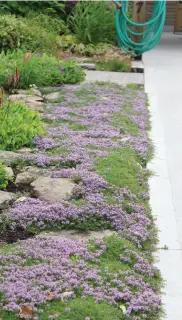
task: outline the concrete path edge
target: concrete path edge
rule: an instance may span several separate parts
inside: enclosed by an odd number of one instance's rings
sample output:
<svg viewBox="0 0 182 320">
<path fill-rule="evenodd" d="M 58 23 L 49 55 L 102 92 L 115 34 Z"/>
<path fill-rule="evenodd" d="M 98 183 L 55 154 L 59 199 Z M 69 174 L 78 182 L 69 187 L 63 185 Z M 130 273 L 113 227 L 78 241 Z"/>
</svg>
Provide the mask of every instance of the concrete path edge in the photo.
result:
<svg viewBox="0 0 182 320">
<path fill-rule="evenodd" d="M 178 238 L 178 234 L 173 200 L 167 162 L 164 135 L 159 110 L 157 96 L 151 84 L 152 79 L 151 74 L 151 69 L 146 67 L 144 75 L 144 81 L 145 91 L 148 95 L 150 105 L 149 109 L 151 117 L 152 129 L 150 133 L 150 137 L 153 142 L 155 149 L 155 154 L 153 160 L 148 164 L 148 168 L 155 174 L 149 179 L 150 195 L 150 203 L 153 215 L 156 219 L 156 223 L 159 229 L 159 249 L 156 255 L 157 260 L 156 264 L 161 272 L 165 282 L 165 286 L 163 290 L 162 302 L 163 302 L 165 313 L 164 320 L 182 320 L 182 311 L 181 307 L 182 303 L 182 255 Z M 164 249 L 165 245 L 168 249 Z M 145 63 L 145 57 L 144 59 L 144 65 Z"/>
</svg>

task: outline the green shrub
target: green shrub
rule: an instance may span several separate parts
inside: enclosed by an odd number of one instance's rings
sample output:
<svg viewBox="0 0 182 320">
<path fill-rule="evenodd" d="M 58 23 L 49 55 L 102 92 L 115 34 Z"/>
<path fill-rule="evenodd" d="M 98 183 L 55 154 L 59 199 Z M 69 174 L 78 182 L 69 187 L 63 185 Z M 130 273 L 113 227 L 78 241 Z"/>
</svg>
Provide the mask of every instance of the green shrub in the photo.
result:
<svg viewBox="0 0 182 320">
<path fill-rule="evenodd" d="M 33 138 L 36 136 L 44 133 L 44 131 L 41 124 L 41 120 L 39 115 L 34 111 L 30 110 L 26 107 L 27 106 L 17 102 L 15 103 L 6 102 L 1 106 L 0 113 L 0 150 L 16 150 L 24 146 L 32 146 Z"/>
<path fill-rule="evenodd" d="M 24 20 L 30 25 L 31 29 L 33 25 L 34 26 L 45 28 L 48 31 L 54 33 L 58 34 L 56 35 L 68 33 L 68 28 L 64 20 L 60 19 L 54 18 L 45 14 L 41 13 L 38 14 L 33 12 L 30 12 L 30 14 Z"/>
<path fill-rule="evenodd" d="M 35 84 L 37 87 L 52 86 L 64 84 L 73 84 L 82 81 L 84 78 L 84 73 L 82 69 L 77 65 L 75 61 L 71 59 L 58 61 L 55 57 L 48 56 L 47 54 L 40 55 L 38 54 L 32 54 L 29 58 L 26 54 L 19 50 L 6 54 L 6 56 L 3 52 L 0 56 L 0 82 L 4 89 L 8 89 L 8 79 L 10 75 L 14 75 L 16 67 L 18 68 L 19 76 L 19 82 L 17 86 L 18 88 L 27 89 L 31 84 Z"/>
<path fill-rule="evenodd" d="M 52 52 L 52 49 L 55 44 L 59 47 L 59 40 L 60 38 L 57 33 L 57 28 L 53 33 L 53 23 L 48 29 L 43 23 L 46 19 L 42 14 L 41 17 L 43 18 L 34 18 L 32 22 L 30 18 L 15 17 L 14 15 L 0 15 L 0 50 L 4 50 L 6 51 L 9 49 L 13 50 L 19 48 L 24 48 L 31 51 L 38 50 L 48 52 Z M 38 24 L 38 19 L 41 21 Z"/>
<path fill-rule="evenodd" d="M 72 12 L 68 19 L 68 22 L 71 28 L 76 35 L 77 39 L 84 44 L 96 44 L 100 42 L 104 42 L 115 43 L 116 41 L 115 15 L 115 6 L 110 3 L 106 1 L 80 1 L 75 7 Z"/>
<path fill-rule="evenodd" d="M 0 190 L 5 189 L 6 189 L 6 188 L 8 184 L 8 176 L 5 170 L 5 165 L 3 165 L 3 164 L 0 160 Z"/>
<path fill-rule="evenodd" d="M 64 12 L 65 6 L 65 4 L 55 0 L 49 1 L 18 1 L 12 0 L 14 1 L 1 1 L 0 4 L 0 10 L 1 14 L 4 13 L 9 13 L 24 16 L 28 15 L 30 11 L 32 11 L 38 13 L 42 12 L 50 15 L 54 17 L 60 17 L 60 14 L 63 18 L 65 16 Z"/>
</svg>

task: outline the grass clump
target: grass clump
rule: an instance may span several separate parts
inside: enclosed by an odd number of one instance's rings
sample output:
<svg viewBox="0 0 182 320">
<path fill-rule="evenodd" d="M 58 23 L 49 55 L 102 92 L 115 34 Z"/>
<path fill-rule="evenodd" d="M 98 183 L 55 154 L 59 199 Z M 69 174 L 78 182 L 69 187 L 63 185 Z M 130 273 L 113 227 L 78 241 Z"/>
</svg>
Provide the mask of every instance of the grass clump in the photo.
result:
<svg viewBox="0 0 182 320">
<path fill-rule="evenodd" d="M 92 1 L 86 2 L 81 0 L 75 7 L 72 12 L 68 20 L 70 27 L 75 34 L 78 40 L 84 44 L 94 44 L 101 43 L 104 39 L 106 43 L 116 43 L 115 30 L 115 8 L 112 4 L 102 1 L 96 2 Z"/>
<path fill-rule="evenodd" d="M 137 156 L 136 156 L 135 152 L 130 149 L 123 148 L 117 150 L 119 151 L 114 151 L 104 158 L 98 158 L 96 165 L 96 171 L 102 176 L 110 183 L 114 185 L 119 187 L 124 188 L 128 187 L 131 191 L 133 193 L 137 195 L 138 193 L 143 191 L 143 186 L 141 182 L 139 177 L 141 174 L 141 168 L 138 162 Z"/>
<path fill-rule="evenodd" d="M 0 110 L 0 150 L 16 150 L 24 146 L 31 146 L 33 142 L 33 138 L 38 135 L 44 133 L 41 123 L 41 118 L 36 112 L 29 109 L 24 105 L 18 102 L 12 103 L 5 102 L 2 106 Z"/>
<path fill-rule="evenodd" d="M 113 113 L 112 116 L 113 121 L 110 123 L 115 127 L 120 127 L 120 132 L 125 134 L 126 133 L 130 133 L 136 135 L 139 133 L 139 129 L 136 123 L 129 118 L 129 116 L 125 115 L 124 115 L 120 112 L 115 112 L 117 113 Z"/>
<path fill-rule="evenodd" d="M 96 63 L 96 66 L 97 70 L 105 71 L 122 72 L 130 72 L 131 69 L 130 62 L 126 60 L 120 60 L 116 58 L 113 58 L 109 60 L 100 60 L 100 61 Z"/>
<path fill-rule="evenodd" d="M 18 69 L 19 77 L 19 81 L 16 87 L 18 88 L 27 89 L 33 84 L 38 87 L 51 86 L 59 85 L 68 83 L 73 84 L 82 81 L 84 78 L 84 73 L 82 69 L 77 65 L 75 61 L 71 59 L 67 60 L 58 61 L 55 57 L 52 57 L 46 54 L 41 55 L 39 54 L 31 54 L 18 50 L 11 53 L 7 53 L 6 56 L 3 52 L 0 56 L 1 63 L 0 66 L 0 82 L 4 89 L 9 89 L 8 81 L 9 77 L 14 75 L 16 68 Z"/>
</svg>

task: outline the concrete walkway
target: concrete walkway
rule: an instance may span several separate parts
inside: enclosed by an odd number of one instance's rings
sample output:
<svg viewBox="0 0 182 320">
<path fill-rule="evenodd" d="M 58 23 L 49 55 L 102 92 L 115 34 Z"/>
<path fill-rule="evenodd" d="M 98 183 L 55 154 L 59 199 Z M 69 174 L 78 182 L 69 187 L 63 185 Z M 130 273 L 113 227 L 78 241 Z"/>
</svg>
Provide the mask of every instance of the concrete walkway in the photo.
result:
<svg viewBox="0 0 182 320">
<path fill-rule="evenodd" d="M 95 71 L 87 70 L 86 73 L 86 82 L 98 81 L 113 82 L 120 84 L 127 84 L 131 83 L 144 85 L 144 77 L 143 73 L 125 73 L 115 72 L 99 71 Z"/>
<path fill-rule="evenodd" d="M 159 45 L 153 50 L 148 53 L 144 54 L 145 76 L 145 91 L 149 94 L 151 117 L 152 115 L 152 128 L 151 137 L 155 146 L 155 159 L 150 164 L 150 168 L 157 174 L 150 180 L 151 202 L 153 213 L 156 217 L 160 232 L 159 236 L 160 240 L 160 248 L 167 246 L 168 250 L 159 249 L 159 260 L 158 264 L 161 271 L 166 282 L 165 295 L 163 299 L 167 320 L 182 320 L 182 36 L 178 36 L 165 32 Z"/>
</svg>

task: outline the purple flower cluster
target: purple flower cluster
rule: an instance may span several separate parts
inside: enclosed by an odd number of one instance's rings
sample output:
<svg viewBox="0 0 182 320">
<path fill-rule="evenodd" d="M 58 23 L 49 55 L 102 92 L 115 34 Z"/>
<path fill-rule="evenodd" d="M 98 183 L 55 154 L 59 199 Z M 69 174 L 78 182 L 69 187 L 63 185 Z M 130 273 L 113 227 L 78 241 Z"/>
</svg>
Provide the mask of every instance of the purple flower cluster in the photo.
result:
<svg viewBox="0 0 182 320">
<path fill-rule="evenodd" d="M 123 301 L 126 303 L 128 316 L 133 312 L 149 312 L 155 309 L 159 309 L 161 301 L 150 284 L 146 282 L 142 276 L 138 275 L 135 269 L 117 273 L 112 273 L 105 269 L 103 276 L 98 266 L 103 253 L 108 249 L 104 242 L 100 240 L 96 242 L 97 248 L 94 252 L 89 252 L 88 247 L 79 241 L 74 241 L 66 239 L 52 240 L 37 238 L 29 240 L 21 241 L 12 252 L 5 255 L 0 256 L 1 261 L 0 276 L 0 291 L 4 291 L 4 297 L 1 306 L 4 310 L 14 311 L 18 311 L 22 304 L 27 303 L 31 304 L 34 311 L 42 304 L 47 302 L 50 294 L 53 298 L 57 298 L 66 301 L 77 296 L 75 292 L 79 289 L 81 293 L 81 297 L 84 299 L 90 296 L 97 302 L 107 301 L 111 304 L 116 306 Z M 139 254 L 136 258 L 137 263 L 145 265 L 148 263 L 143 257 L 141 262 Z M 147 275 L 148 270 L 142 272 Z M 29 264 L 30 260 L 35 263 Z M 71 310 L 67 308 L 67 313 Z"/>
<path fill-rule="evenodd" d="M 64 96 L 65 100 L 55 107 L 50 107 L 43 118 L 48 120 L 52 120 L 52 125 L 48 129 L 51 138 L 45 136 L 39 137 L 34 141 L 41 152 L 33 155 L 24 157 L 33 163 L 42 166 L 50 165 L 56 161 L 63 162 L 75 162 L 82 165 L 84 169 L 89 161 L 90 163 L 91 159 L 88 147 L 93 146 L 101 148 L 129 147 L 135 150 L 142 157 L 146 159 L 150 147 L 150 143 L 147 136 L 148 114 L 146 107 L 146 96 L 144 92 L 130 90 L 125 88 L 118 89 L 113 87 L 109 88 L 92 84 L 88 84 L 80 87 L 76 87 L 65 86 L 66 95 Z M 113 114 L 120 113 L 139 127 L 137 136 L 129 132 L 123 133 L 122 127 L 117 128 L 112 125 L 113 121 Z M 60 145 L 70 152 L 57 156 L 48 156 L 45 151 Z M 69 121 L 75 122 L 80 125 L 87 128 L 87 130 L 72 130 L 69 125 Z M 83 96 L 76 96 L 79 91 L 83 92 Z M 64 122 L 59 125 L 59 121 Z M 99 157 L 99 152 L 96 153 Z M 105 155 L 101 153 L 100 156 Z"/>
<path fill-rule="evenodd" d="M 54 228 L 58 225 L 66 225 L 73 226 L 77 220 L 86 220 L 91 216 L 100 216 L 109 222 L 114 229 L 121 232 L 140 247 L 144 241 L 151 239 L 151 232 L 153 225 L 146 213 L 144 206 L 135 204 L 136 196 L 127 189 L 121 189 L 113 186 L 112 199 L 118 204 L 109 204 L 104 193 L 106 189 L 112 188 L 107 182 L 94 171 L 95 160 L 99 157 L 105 157 L 110 152 L 110 148 L 115 148 L 123 146 L 133 148 L 138 151 L 141 156 L 145 157 L 149 149 L 149 143 L 146 130 L 148 121 L 148 113 L 145 106 L 146 102 L 146 97 L 143 92 L 130 90 L 123 87 L 120 91 L 117 87 L 103 87 L 93 84 L 88 84 L 83 86 L 66 86 L 64 92 L 67 91 L 64 97 L 65 101 L 55 105 L 50 106 L 47 112 L 43 117 L 54 122 L 48 129 L 49 136 L 40 136 L 35 139 L 35 143 L 40 151 L 36 153 L 23 157 L 31 162 L 40 166 L 48 166 L 55 165 L 64 167 L 64 169 L 53 170 L 51 174 L 52 178 L 70 178 L 77 181 L 77 185 L 74 191 L 74 198 L 82 197 L 85 202 L 84 206 L 80 207 L 64 201 L 58 204 L 48 205 L 45 202 L 34 199 L 28 199 L 21 203 L 15 204 L 10 213 L 11 228 L 15 228 L 19 226 L 26 228 L 33 225 L 41 229 L 45 229 L 49 226 Z M 112 116 L 114 112 L 120 113 L 129 117 L 138 126 L 139 132 L 137 136 L 130 133 L 121 134 L 119 129 L 112 125 Z M 122 207 L 122 203 L 125 198 L 130 199 L 131 214 L 129 216 Z M 51 156 L 45 151 L 54 149 L 56 147 L 63 148 L 67 152 Z M 70 129 L 69 125 L 70 121 L 89 128 L 82 131 Z M 140 195 L 143 200 L 148 198 L 148 194 L 144 192 Z M 83 97 L 79 94 L 83 91 Z M 93 145 L 96 149 L 90 148 Z M 107 151 L 102 149 L 107 147 Z M 140 181 L 144 185 L 145 181 Z"/>
<path fill-rule="evenodd" d="M 141 167 L 138 173 L 138 178 L 144 187 L 144 191 L 137 195 L 132 193 L 127 187 L 121 188 L 110 184 L 95 172 L 95 163 L 99 157 L 105 157 L 115 148 L 126 147 L 136 151 L 141 158 L 146 160 L 151 146 L 147 136 L 148 114 L 146 107 L 146 93 L 125 88 L 99 86 L 93 83 L 81 86 L 65 86 L 65 100 L 57 104 L 49 105 L 43 118 L 53 122 L 51 126 L 46 123 L 48 135 L 36 137 L 35 143 L 39 151 L 21 157 L 38 166 L 50 166 L 50 178 L 71 178 L 76 184 L 72 199 L 52 204 L 33 198 L 28 198 L 22 202 L 15 203 L 8 213 L 8 219 L 11 229 L 36 227 L 40 230 L 62 228 L 71 228 L 76 227 L 78 223 L 90 221 L 94 219 L 101 218 L 120 234 L 141 248 L 146 241 L 152 241 L 154 226 L 146 211 L 145 205 L 140 204 L 148 199 L 148 188 L 145 170 Z M 60 241 L 37 238 L 20 242 L 11 253 L 0 255 L 1 264 L 0 269 L 0 289 L 4 294 L 1 306 L 4 310 L 18 311 L 22 304 L 29 303 L 33 306 L 35 313 L 41 304 L 46 303 L 50 294 L 54 298 L 58 298 L 66 301 L 77 297 L 76 292 L 80 292 L 81 298 L 92 297 L 97 303 L 105 301 L 117 307 L 124 303 L 128 317 L 132 316 L 131 320 L 146 319 L 150 313 L 155 313 L 159 310 L 161 302 L 155 286 L 146 281 L 146 277 L 155 278 L 158 272 L 145 255 L 131 250 L 122 250 L 117 260 L 127 267 L 117 273 L 113 273 L 106 268 L 103 275 L 99 267 L 103 255 L 107 249 L 105 243 L 99 239 L 95 243 L 96 248 L 94 252 L 81 242 L 62 239 Z M 113 125 L 113 116 L 120 113 L 138 127 L 138 135 Z M 74 200 L 81 197 L 84 203 L 80 206 L 76 205 Z M 58 151 L 57 155 L 53 152 L 56 147 Z M 57 318 L 56 314 L 51 316 L 52 319 Z M 89 320 L 87 313 L 84 320 Z M 66 308 L 68 314 L 70 309 Z M 62 152 L 58 150 L 66 150 Z"/>
</svg>

